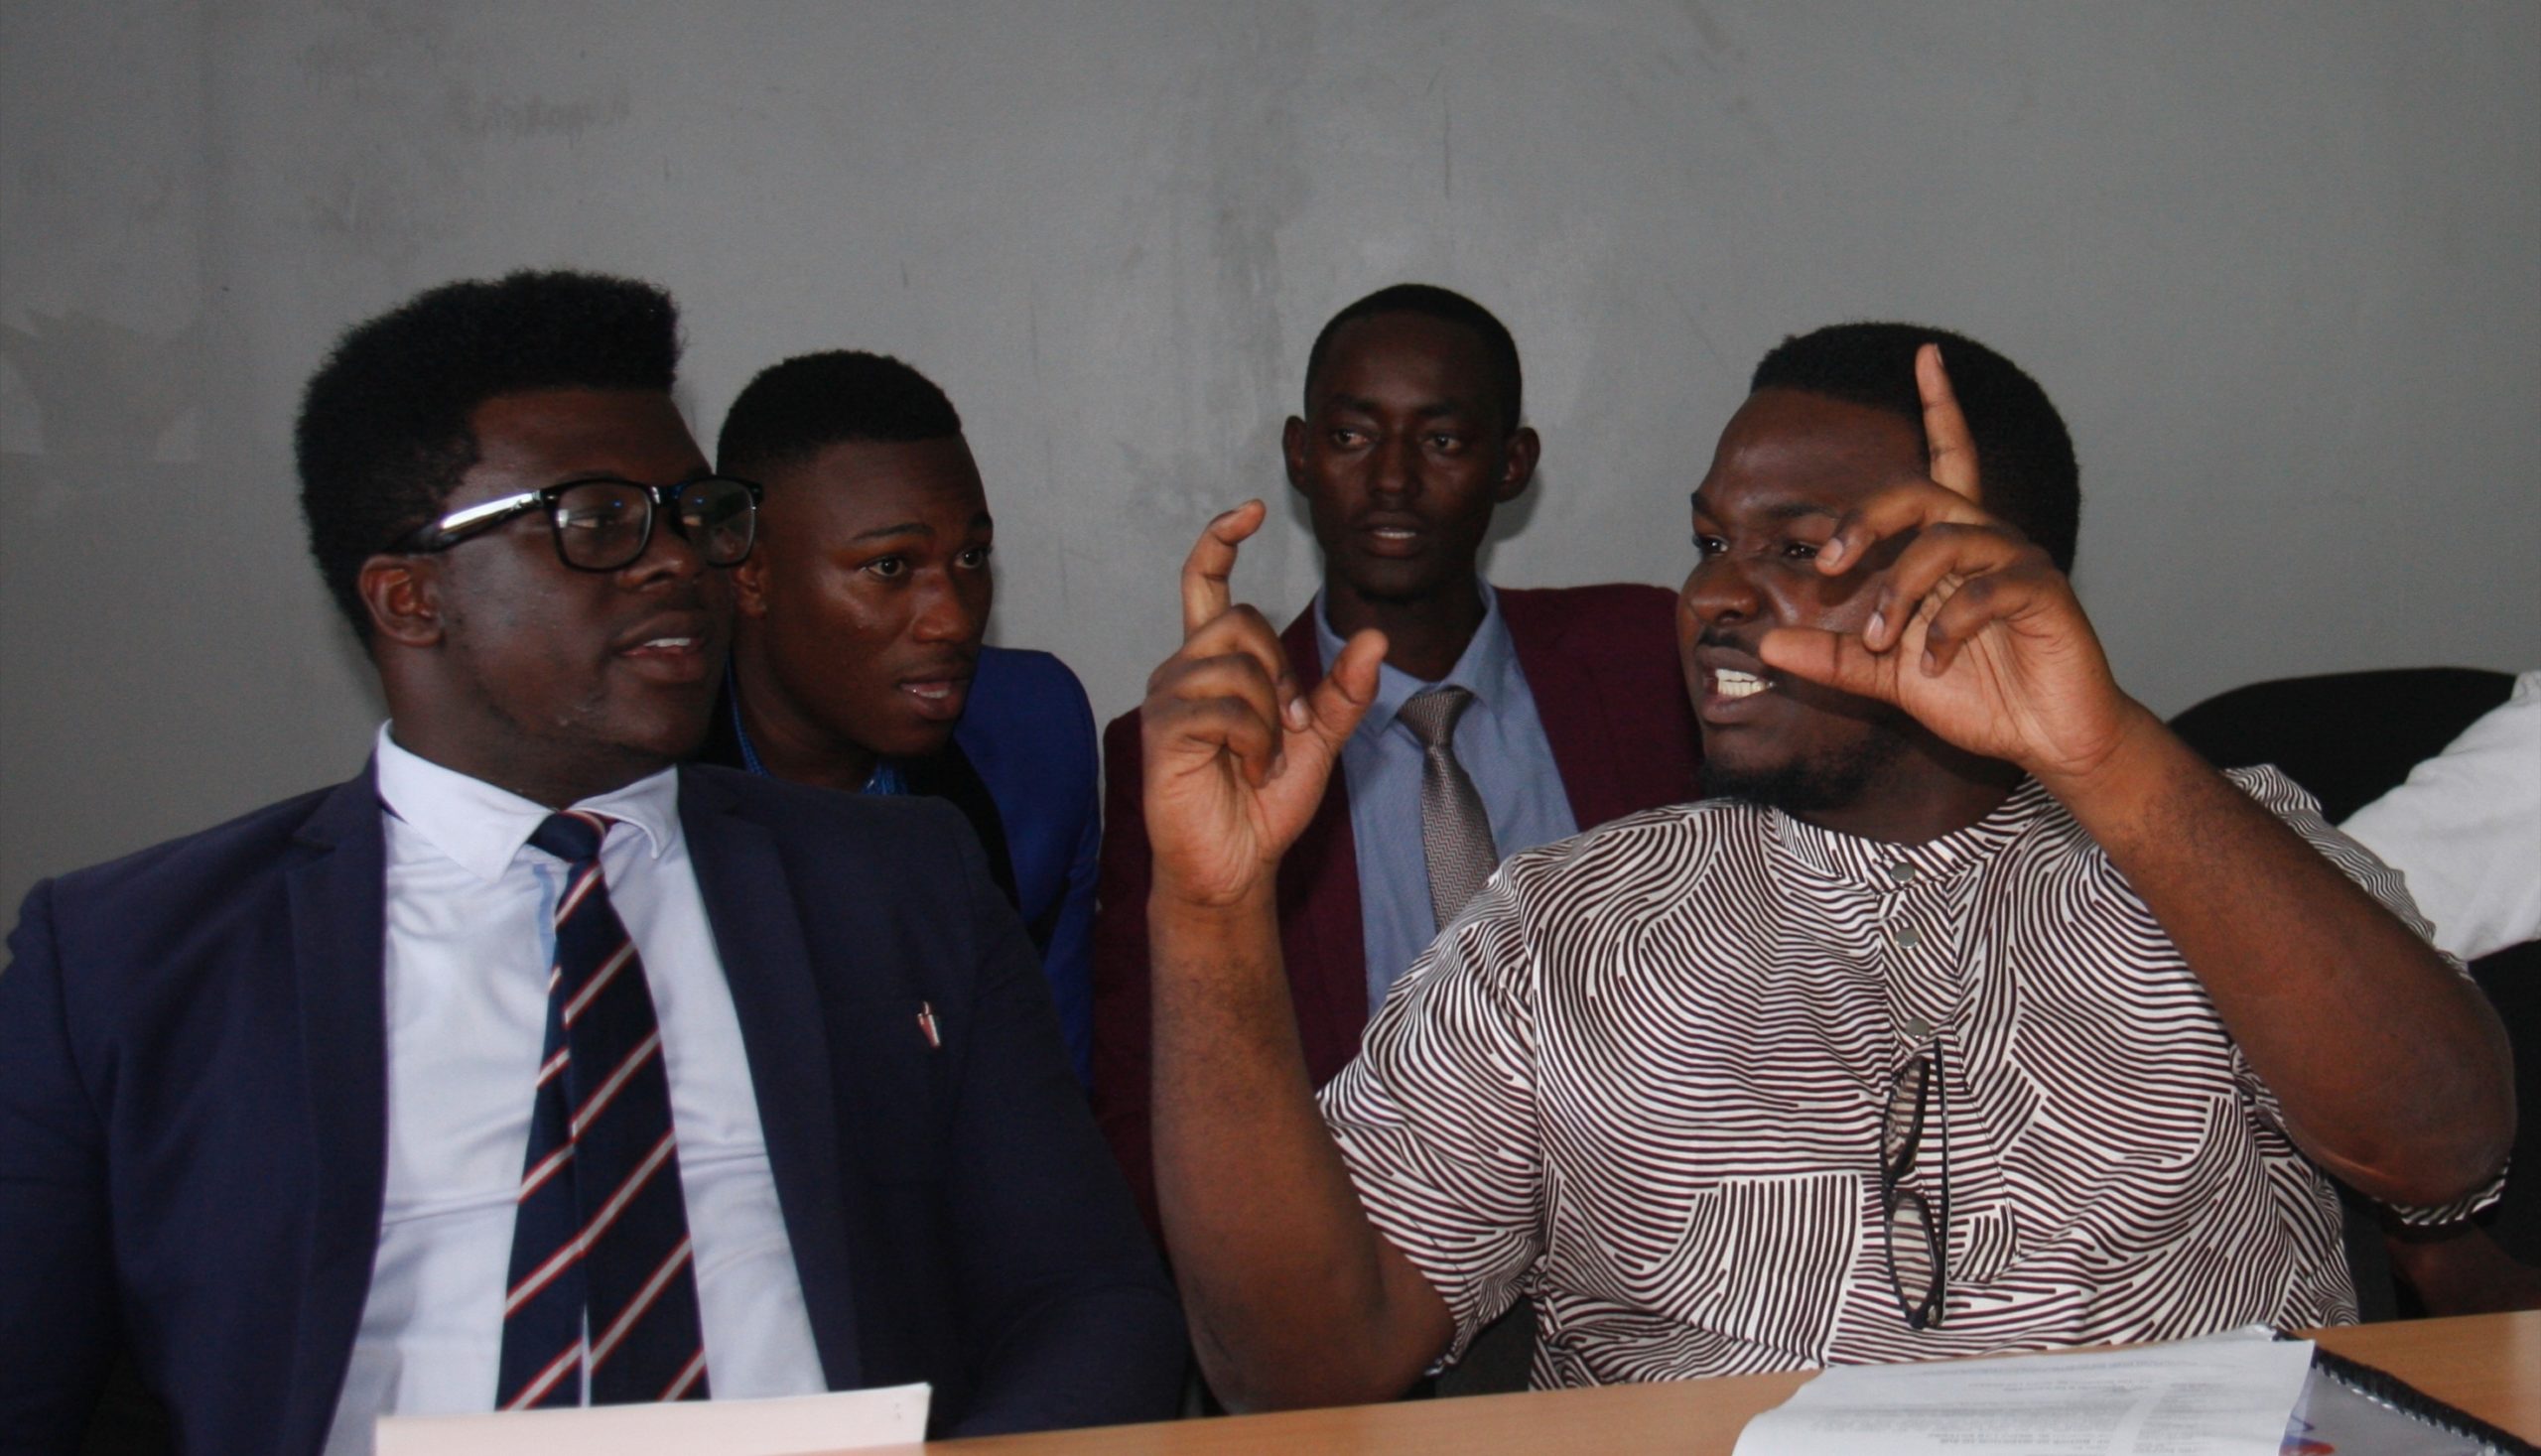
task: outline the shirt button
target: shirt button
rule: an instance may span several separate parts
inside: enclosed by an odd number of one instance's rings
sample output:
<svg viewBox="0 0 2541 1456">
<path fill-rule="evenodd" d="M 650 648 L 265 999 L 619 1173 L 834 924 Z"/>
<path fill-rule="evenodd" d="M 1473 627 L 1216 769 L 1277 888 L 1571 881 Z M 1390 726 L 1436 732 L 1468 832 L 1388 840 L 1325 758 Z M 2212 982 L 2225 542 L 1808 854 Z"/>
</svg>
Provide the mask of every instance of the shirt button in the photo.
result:
<svg viewBox="0 0 2541 1456">
<path fill-rule="evenodd" d="M 1916 869 L 1912 863 L 1899 862 L 1889 866 L 1888 873 L 1894 882 L 1901 885 L 1908 883 L 1915 877 Z"/>
<path fill-rule="evenodd" d="M 1893 932 L 1893 939 L 1900 950 L 1913 950 L 1920 946 L 1920 936 L 1913 926 L 1907 925 L 1898 927 Z"/>
</svg>

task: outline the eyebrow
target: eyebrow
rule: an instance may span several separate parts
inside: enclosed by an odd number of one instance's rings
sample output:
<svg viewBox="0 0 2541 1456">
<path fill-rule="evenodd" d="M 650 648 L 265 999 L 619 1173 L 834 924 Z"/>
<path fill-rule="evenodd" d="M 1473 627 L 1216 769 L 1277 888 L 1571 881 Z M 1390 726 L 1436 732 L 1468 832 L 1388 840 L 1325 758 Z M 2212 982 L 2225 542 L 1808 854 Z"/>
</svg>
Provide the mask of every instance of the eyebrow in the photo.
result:
<svg viewBox="0 0 2541 1456">
<path fill-rule="evenodd" d="M 1474 417 L 1480 413 L 1474 407 L 1460 400 L 1450 399 L 1421 405 L 1413 411 L 1415 418 L 1429 420 L 1445 417 Z M 1372 415 L 1382 412 L 1378 401 L 1366 397 L 1335 395 L 1324 400 L 1324 409 Z"/>
<path fill-rule="evenodd" d="M 551 483 L 557 487 L 589 483 L 607 483 L 633 485 L 645 488 L 655 488 L 653 483 L 614 471 L 594 469 L 572 472 L 560 476 Z M 715 478 L 717 473 L 710 465 L 702 464 L 680 474 L 676 479 L 665 483 L 682 486 L 709 478 Z"/>
<path fill-rule="evenodd" d="M 932 528 L 925 523 L 910 521 L 872 528 L 848 538 L 852 544 L 905 535 L 932 537 Z M 973 528 L 994 526 L 994 516 L 985 510 L 976 514 L 969 523 Z"/>
<path fill-rule="evenodd" d="M 1760 513 L 1765 520 L 1777 523 L 1815 518 L 1840 519 L 1845 512 L 1820 504 L 1804 501 L 1786 501 L 1766 505 Z M 1693 510 L 1718 518 L 1718 512 L 1706 503 L 1700 491 L 1692 492 L 1690 500 Z"/>
</svg>

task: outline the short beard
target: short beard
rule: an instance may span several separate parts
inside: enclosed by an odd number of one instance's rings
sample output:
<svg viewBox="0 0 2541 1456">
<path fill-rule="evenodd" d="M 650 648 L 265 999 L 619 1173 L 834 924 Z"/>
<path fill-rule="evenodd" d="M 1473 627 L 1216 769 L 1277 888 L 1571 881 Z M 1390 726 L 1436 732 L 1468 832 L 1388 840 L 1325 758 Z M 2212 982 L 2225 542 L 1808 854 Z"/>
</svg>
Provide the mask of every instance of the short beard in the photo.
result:
<svg viewBox="0 0 2541 1456">
<path fill-rule="evenodd" d="M 1908 736 L 1893 726 L 1884 724 L 1846 750 L 1806 761 L 1792 761 L 1761 768 L 1744 769 L 1707 758 L 1700 764 L 1700 784 L 1704 797 L 1748 802 L 1801 817 L 1848 808 L 1860 802 L 1872 782 L 1895 764 L 1908 748 Z"/>
</svg>

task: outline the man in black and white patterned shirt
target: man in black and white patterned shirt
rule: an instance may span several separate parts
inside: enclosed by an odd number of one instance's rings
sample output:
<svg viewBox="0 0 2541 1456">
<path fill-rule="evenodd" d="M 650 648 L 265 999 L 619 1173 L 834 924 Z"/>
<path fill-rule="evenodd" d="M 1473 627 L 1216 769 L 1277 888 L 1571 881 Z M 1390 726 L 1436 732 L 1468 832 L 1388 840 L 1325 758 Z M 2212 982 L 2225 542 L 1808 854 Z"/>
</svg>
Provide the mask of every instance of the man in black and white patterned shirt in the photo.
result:
<svg viewBox="0 0 2541 1456">
<path fill-rule="evenodd" d="M 2304 1326 L 2353 1318 L 2332 1175 L 2415 1221 L 2456 1220 L 2493 1195 L 2514 1118 L 2502 1030 L 2459 969 L 2429 948 L 2396 876 L 2337 833 L 2273 770 L 2223 778 L 2118 688 L 2068 581 L 2078 501 L 2070 440 L 2036 383 L 1983 345 L 1930 329 L 1854 324 L 1788 340 L 1763 362 L 1693 500 L 1695 566 L 1683 590 L 1678 632 L 1713 798 L 1639 815 L 1510 860 L 1388 999 L 1354 1065 L 1312 1101 L 1277 962 L 1272 875 L 1370 695 L 1383 639 L 1363 632 L 1312 694 L 1299 694 L 1261 615 L 1230 600 L 1236 548 L 1262 521 L 1258 503 L 1213 521 L 1183 569 L 1185 647 L 1154 675 L 1145 711 L 1159 1203 L 1200 1352 L 1219 1393 L 1247 1407 L 1387 1398 L 1525 1293 L 1538 1309 L 1538 1385 L 1577 1385 L 2190 1336 L 2255 1321 Z"/>
</svg>

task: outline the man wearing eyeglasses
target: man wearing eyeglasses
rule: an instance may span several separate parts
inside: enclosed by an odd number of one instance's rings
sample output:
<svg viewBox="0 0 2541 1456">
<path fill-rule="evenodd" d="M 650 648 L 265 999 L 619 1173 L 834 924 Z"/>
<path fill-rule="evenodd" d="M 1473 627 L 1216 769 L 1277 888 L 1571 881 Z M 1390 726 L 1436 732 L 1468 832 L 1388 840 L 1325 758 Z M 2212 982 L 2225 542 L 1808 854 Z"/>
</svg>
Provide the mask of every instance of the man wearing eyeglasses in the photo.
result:
<svg viewBox="0 0 2541 1456">
<path fill-rule="evenodd" d="M 350 782 L 38 887 L 25 904 L 0 995 L 0 1427 L 36 1449 L 69 1448 L 119 1342 L 188 1452 L 366 1452 L 376 1415 L 778 1394 L 928 1381 L 937 1434 L 1092 1423 L 1168 1414 L 1179 1389 L 1180 1324 L 1158 1265 L 1078 1096 L 1029 945 L 957 815 L 940 803 L 858 800 L 677 763 L 703 736 L 732 628 L 729 571 L 752 549 L 757 488 L 712 474 L 669 396 L 678 347 L 672 303 L 649 285 L 573 273 L 439 288 L 348 333 L 309 386 L 298 431 L 304 506 L 320 571 L 371 653 L 390 710 L 367 769 Z"/>
<path fill-rule="evenodd" d="M 1162 1222 L 1204 1366 L 1229 1403 L 1262 1407 L 1390 1397 L 1525 1294 L 1538 1311 L 1537 1384 L 1582 1385 L 2185 1337 L 2256 1322 L 2299 1327 L 2353 1319 L 2333 1175 L 2411 1222 L 2449 1223 L 2493 1198 L 2514 1119 L 2503 1032 L 2470 981 L 2426 944 L 2400 883 L 2270 769 L 2219 776 L 2116 685 L 2068 580 L 2079 494 L 2067 432 L 2029 376 L 1974 341 L 1905 325 L 1845 325 L 1789 340 L 1766 357 L 1692 500 L 1695 563 L 1679 597 L 1680 662 L 1702 728 L 1707 801 L 1644 813 L 1507 861 L 1386 1001 L 1354 1063 L 1312 1100 L 1279 972 L 1274 871 L 1373 694 L 1383 638 L 1363 631 L 1310 692 L 1283 673 L 1274 636 L 1228 589 L 1238 547 L 1262 522 L 1258 502 L 1213 521 L 1183 569 L 1184 648 L 1153 677 L 1143 725 L 1153 875 L 1155 1158 Z"/>
</svg>

